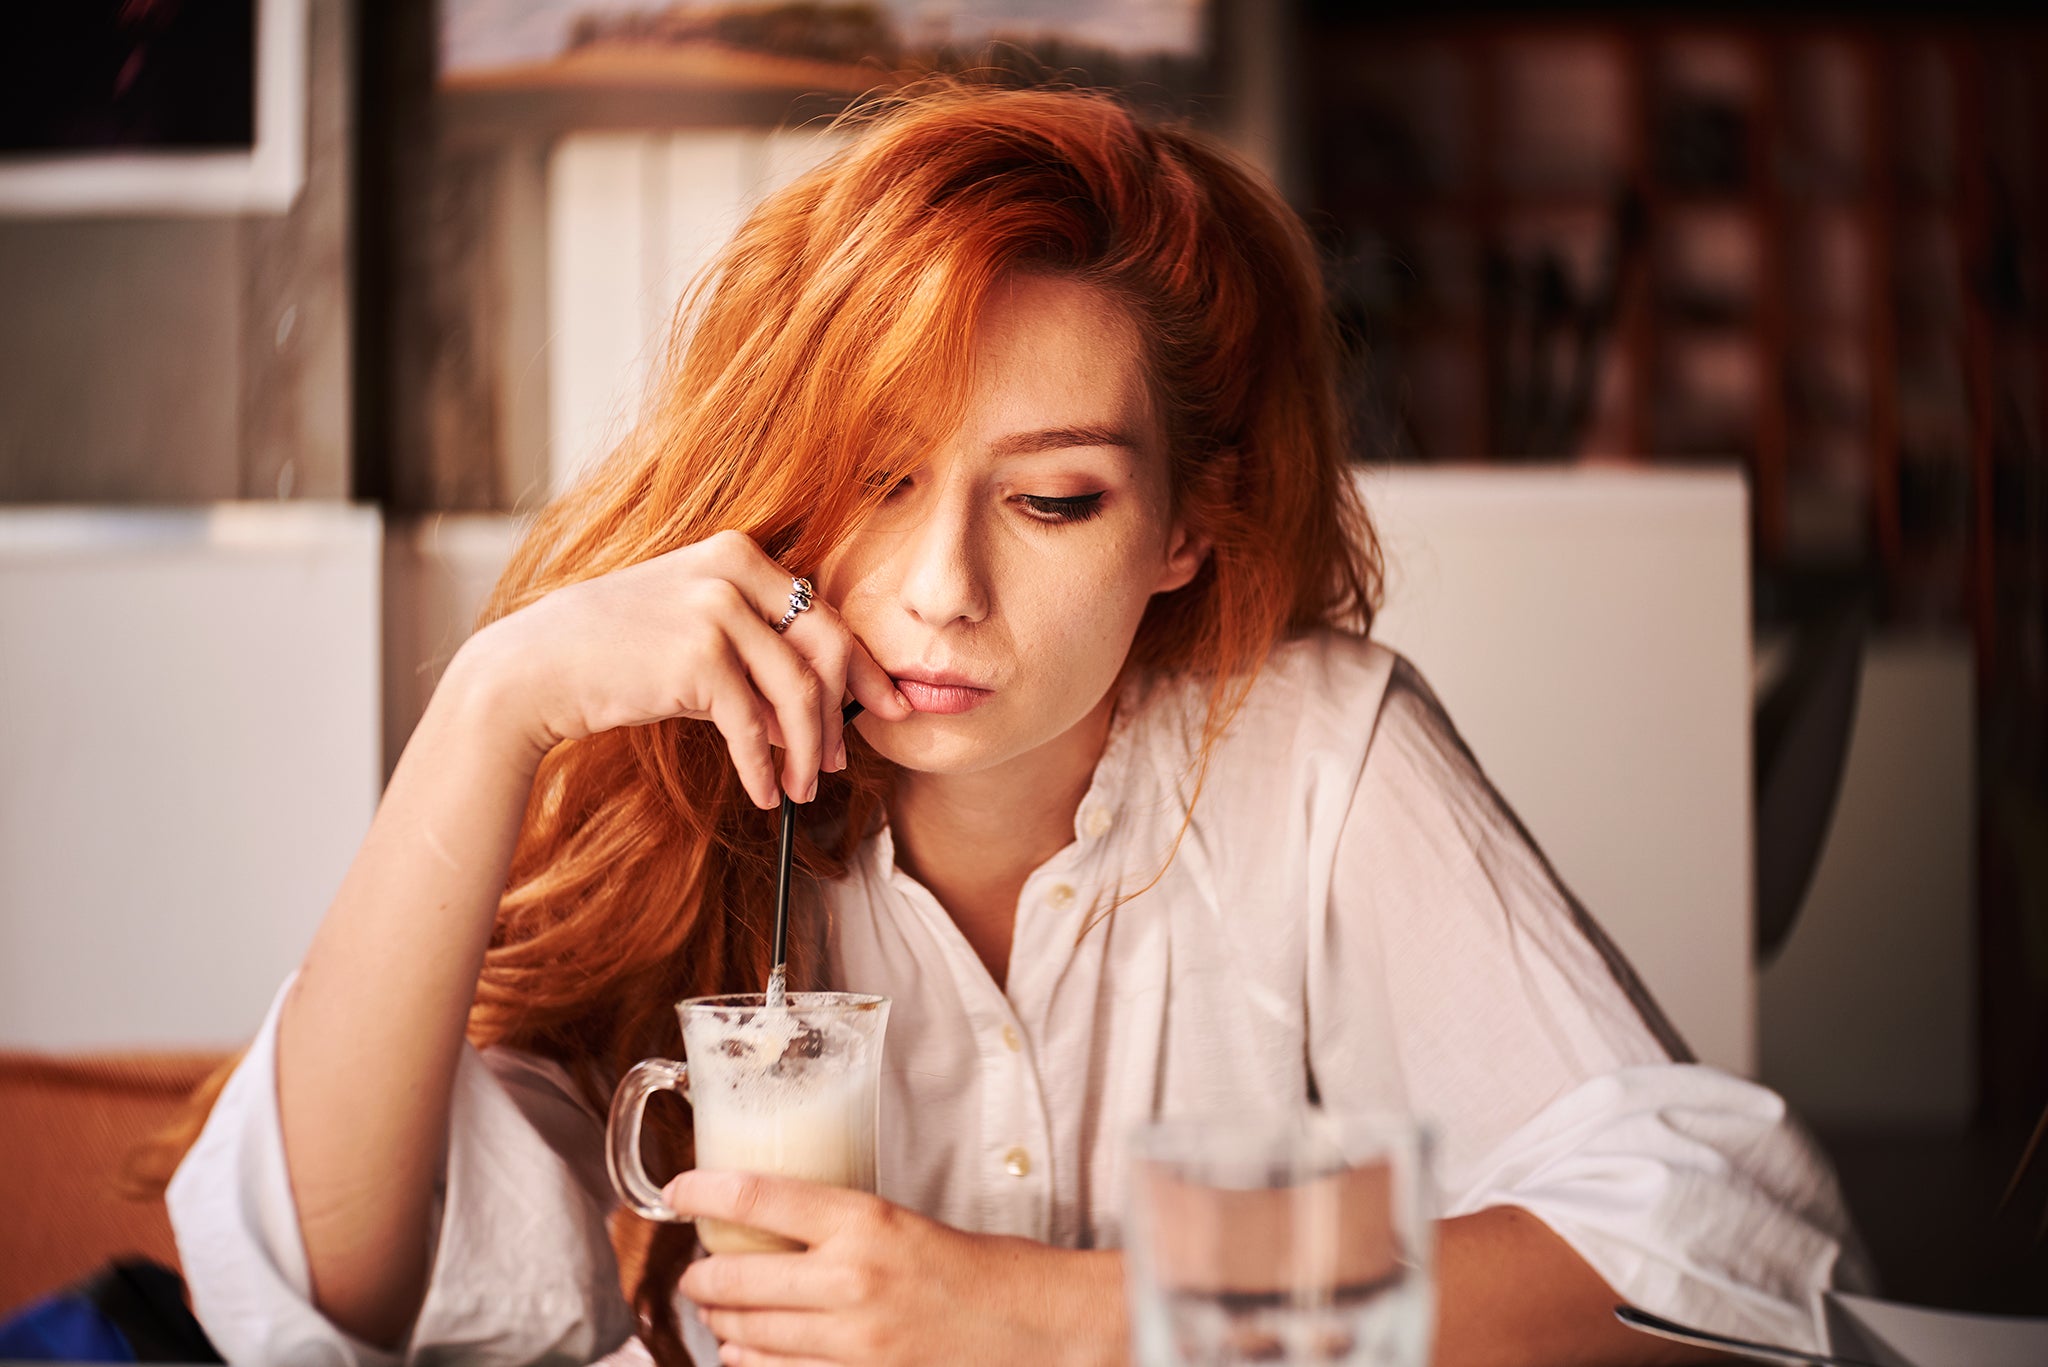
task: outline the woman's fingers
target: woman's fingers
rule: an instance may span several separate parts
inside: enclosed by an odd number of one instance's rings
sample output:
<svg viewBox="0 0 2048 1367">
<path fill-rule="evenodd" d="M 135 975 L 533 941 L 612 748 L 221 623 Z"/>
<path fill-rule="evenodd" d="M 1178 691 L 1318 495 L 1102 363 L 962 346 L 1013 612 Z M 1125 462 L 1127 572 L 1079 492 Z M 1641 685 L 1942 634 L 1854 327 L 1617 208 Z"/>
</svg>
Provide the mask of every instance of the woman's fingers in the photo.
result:
<svg viewBox="0 0 2048 1367">
<path fill-rule="evenodd" d="M 887 720 L 896 721 L 906 720 L 915 712 L 888 674 L 869 652 L 863 643 L 848 634 L 850 649 L 847 658 L 846 688 L 867 710 Z"/>
<path fill-rule="evenodd" d="M 773 628 L 794 604 L 796 576 L 769 556 L 750 538 L 738 532 L 722 532 L 698 544 L 718 573 L 735 585 L 754 606 L 761 619 Z M 790 629 L 817 610 L 816 601 L 812 607 L 798 614 Z"/>
<path fill-rule="evenodd" d="M 807 655 L 826 687 L 821 709 L 824 767 L 829 772 L 844 769 L 845 698 L 849 695 L 862 707 L 894 721 L 909 717 L 913 710 L 866 648 L 829 609 L 822 605 L 803 615 L 819 619 L 807 625 L 801 618 L 784 637 Z"/>
<path fill-rule="evenodd" d="M 757 694 L 737 655 L 728 653 L 710 681 L 710 719 L 725 738 L 736 773 L 756 806 L 771 810 L 779 805 L 780 794 L 771 745 L 771 721 L 768 707 Z"/>
<path fill-rule="evenodd" d="M 829 639 L 809 656 L 822 685 L 819 701 L 819 719 L 821 739 L 821 770 L 832 773 L 841 768 L 842 730 L 841 704 L 846 673 L 846 652 L 842 628 L 829 632 Z M 837 627 L 837 623 L 821 622 L 822 626 Z"/>
<path fill-rule="evenodd" d="M 718 533 L 695 548 L 700 563 L 728 581 L 768 635 L 736 621 L 729 629 L 759 690 L 772 706 L 785 741 L 782 786 L 795 800 L 806 801 L 814 794 L 817 775 L 845 767 L 841 703 L 847 694 L 883 719 L 906 720 L 914 711 L 889 676 L 828 603 L 815 599 L 779 635 L 774 628 L 795 602 L 795 576 L 742 533 Z M 808 721 L 800 722 L 792 712 L 792 698 L 778 691 L 788 672 L 776 665 L 770 640 L 778 644 L 783 655 L 801 661 L 811 683 L 797 692 L 814 698 Z"/>
<path fill-rule="evenodd" d="M 816 597 L 811 608 L 799 614 L 787 629 L 785 639 L 815 659 L 830 641 L 842 649 L 845 666 L 842 684 L 865 708 L 886 719 L 899 721 L 909 718 L 915 711 L 896 688 L 893 681 L 822 597 Z M 729 531 L 701 543 L 718 567 L 754 604 L 771 627 L 790 608 L 794 576 L 745 535 Z M 831 672 L 821 667 L 821 675 Z"/>
<path fill-rule="evenodd" d="M 678 1214 L 689 1220 L 707 1216 L 753 1227 L 814 1247 L 880 1204 L 875 1196 L 821 1183 L 777 1175 L 692 1169 L 674 1177 L 664 1190 L 664 1198 Z"/>
<path fill-rule="evenodd" d="M 772 707 L 784 747 L 779 788 L 802 803 L 812 798 L 824 758 L 824 727 L 821 714 L 827 692 L 831 691 L 810 664 L 766 623 L 742 614 L 727 630 L 756 691 Z"/>
<path fill-rule="evenodd" d="M 794 1358 L 834 1360 L 840 1357 L 835 1340 L 843 1337 L 832 1315 L 808 1311 L 768 1310 L 744 1310 L 700 1308 L 699 1317 L 724 1346 L 758 1354 L 775 1355 L 775 1360 Z M 749 1360 L 735 1354 L 738 1361 Z"/>
<path fill-rule="evenodd" d="M 719 1361 L 722 1367 L 838 1367 L 833 1360 L 804 1357 L 791 1357 L 737 1344 L 721 1345 Z"/>
</svg>

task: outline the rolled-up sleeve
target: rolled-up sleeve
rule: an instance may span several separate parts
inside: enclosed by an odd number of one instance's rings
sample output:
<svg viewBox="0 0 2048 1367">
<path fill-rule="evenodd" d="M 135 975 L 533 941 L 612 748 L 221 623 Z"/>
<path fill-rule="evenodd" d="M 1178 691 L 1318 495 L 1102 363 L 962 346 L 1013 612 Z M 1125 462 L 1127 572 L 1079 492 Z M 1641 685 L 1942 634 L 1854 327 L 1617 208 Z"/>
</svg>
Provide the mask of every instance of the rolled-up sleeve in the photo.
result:
<svg viewBox="0 0 2048 1367">
<path fill-rule="evenodd" d="M 1506 1204 L 1527 1209 L 1562 1236 L 1621 1297 L 1659 1315 L 1751 1337 L 1823 1350 L 1822 1291 L 1867 1286 L 1869 1277 L 1827 1161 L 1772 1091 L 1694 1062 L 1617 950 L 1567 892 L 1478 768 L 1426 687 L 1404 661 L 1385 692 L 1335 852 L 1328 909 L 1310 957 L 1311 1067 L 1327 1104 L 1374 1104 L 1384 1091 L 1356 1096 L 1346 1061 L 1391 1043 L 1405 1105 L 1436 1122 L 1439 1210 L 1448 1217 Z M 1380 1011 L 1351 1009 L 1377 999 Z"/>
<path fill-rule="evenodd" d="M 292 984 L 288 980 L 166 1192 L 169 1212 L 195 1313 L 228 1362 L 375 1365 L 455 1359 L 475 1363 L 589 1362 L 624 1343 L 635 1323 L 623 1296 L 606 1222 L 612 1202 L 603 1186 L 602 1123 L 575 1100 L 565 1073 L 547 1061 L 508 1050 L 462 1048 L 452 1095 L 449 1147 L 430 1226 L 431 1275 L 423 1307 L 402 1354 L 369 1346 L 337 1327 L 316 1309 L 278 1119 L 275 1048 L 278 1014 Z"/>
<path fill-rule="evenodd" d="M 1830 1171 L 1773 1092 L 1708 1067 L 1672 1064 L 1624 1068 L 1581 1084 L 1508 1135 L 1468 1174 L 1447 1215 L 1509 1204 L 1529 1210 L 1564 1238 L 1625 1300 L 1670 1318 L 1761 1340 L 1826 1351 L 1823 1290 L 1867 1286 Z"/>
</svg>

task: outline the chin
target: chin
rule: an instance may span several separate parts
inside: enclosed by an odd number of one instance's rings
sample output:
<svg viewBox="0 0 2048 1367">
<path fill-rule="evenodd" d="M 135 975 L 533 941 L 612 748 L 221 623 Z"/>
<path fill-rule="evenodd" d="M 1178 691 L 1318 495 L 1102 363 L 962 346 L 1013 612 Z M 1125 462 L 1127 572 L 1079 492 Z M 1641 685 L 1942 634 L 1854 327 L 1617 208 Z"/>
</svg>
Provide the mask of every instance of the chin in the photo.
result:
<svg viewBox="0 0 2048 1367">
<path fill-rule="evenodd" d="M 1014 737 L 1001 735 L 1000 729 L 967 722 L 965 718 L 922 713 L 902 722 L 871 722 L 866 717 L 854 725 L 877 753 L 903 769 L 921 773 L 959 775 L 975 773 L 991 768 L 1020 753 Z"/>
</svg>

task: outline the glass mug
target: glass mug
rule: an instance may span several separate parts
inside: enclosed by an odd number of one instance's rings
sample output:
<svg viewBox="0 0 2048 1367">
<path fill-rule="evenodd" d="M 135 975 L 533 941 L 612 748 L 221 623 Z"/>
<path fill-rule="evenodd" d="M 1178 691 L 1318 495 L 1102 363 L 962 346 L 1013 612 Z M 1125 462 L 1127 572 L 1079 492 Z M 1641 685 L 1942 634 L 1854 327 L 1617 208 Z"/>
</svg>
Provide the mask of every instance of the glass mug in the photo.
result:
<svg viewBox="0 0 2048 1367">
<path fill-rule="evenodd" d="M 658 1058 L 639 1061 L 623 1078 L 613 1098 L 607 1128 L 607 1159 L 612 1184 L 624 1202 L 648 1220 L 680 1220 L 645 1173 L 639 1148 L 647 1096 L 658 1090 L 677 1090 L 691 1104 L 697 1169 L 785 1175 L 871 1193 L 876 1189 L 880 1062 L 890 1000 L 881 996 L 820 992 L 788 994 L 786 1009 L 769 1010 L 759 993 L 690 999 L 677 1004 L 687 1064 Z M 747 1226 L 705 1218 L 697 1222 L 698 1238 L 710 1253 L 797 1250 L 803 1245 Z"/>
<path fill-rule="evenodd" d="M 1328 1367 L 1426 1367 L 1430 1355 L 1434 1300 L 1429 1127 L 1397 1113 L 1330 1114 L 1307 1109 L 1293 1114 L 1170 1119 L 1146 1126 L 1133 1137 L 1125 1235 L 1134 1355 L 1138 1367 L 1228 1367 L 1256 1363 L 1322 1364 Z"/>
</svg>

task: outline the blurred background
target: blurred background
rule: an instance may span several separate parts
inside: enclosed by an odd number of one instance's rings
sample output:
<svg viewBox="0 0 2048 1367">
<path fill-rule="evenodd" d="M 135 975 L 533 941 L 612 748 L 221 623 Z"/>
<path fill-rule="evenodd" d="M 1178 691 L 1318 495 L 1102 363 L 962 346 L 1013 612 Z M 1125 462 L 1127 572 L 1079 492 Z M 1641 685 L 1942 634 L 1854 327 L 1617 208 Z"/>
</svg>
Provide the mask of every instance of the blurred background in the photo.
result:
<svg viewBox="0 0 2048 1367">
<path fill-rule="evenodd" d="M 1278 183 L 1324 251 L 1357 456 L 1393 560 L 1382 637 L 1414 656 L 1557 868 L 1629 954 L 1703 1059 L 1778 1087 L 1833 1154 L 1891 1297 L 1959 1308 L 2048 1314 L 2048 1156 L 2027 1161 L 2048 1097 L 2048 221 L 2048 25 L 1946 5 L 1861 17 L 1833 7 L 1394 8 L 1323 0 L 927 0 L 734 4 L 535 0 L 45 0 L 0 16 L 0 1138 L 0 1207 L 22 1212 L 0 1253 L 0 1313 L 130 1247 L 170 1259 L 160 1212 L 107 1194 L 122 1148 L 255 1025 L 310 936 L 413 724 L 528 514 L 624 432 L 682 289 L 755 202 L 841 145 L 826 123 L 852 96 L 922 70 L 1098 85 L 1218 135 Z"/>
</svg>

